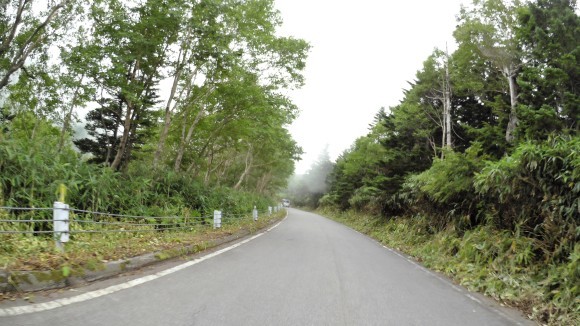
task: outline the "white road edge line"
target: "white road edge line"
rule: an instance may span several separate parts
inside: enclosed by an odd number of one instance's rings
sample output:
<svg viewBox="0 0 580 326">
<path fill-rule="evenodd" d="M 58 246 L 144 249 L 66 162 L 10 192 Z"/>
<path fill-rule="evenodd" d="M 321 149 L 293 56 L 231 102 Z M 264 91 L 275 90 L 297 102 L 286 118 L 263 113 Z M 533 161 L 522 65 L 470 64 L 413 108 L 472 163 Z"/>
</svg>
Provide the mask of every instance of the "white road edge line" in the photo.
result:
<svg viewBox="0 0 580 326">
<path fill-rule="evenodd" d="M 24 306 L 13 307 L 0 309 L 0 317 L 13 316 L 26 314 L 40 312 L 66 306 L 75 303 L 86 301 L 110 294 L 142 284 L 176 272 L 197 264 L 243 245 L 269 232 L 280 225 L 288 216 L 287 212 L 286 217 L 276 224 L 265 231 L 235 244 L 191 261 L 182 264 L 159 272 L 102 289 L 89 292 L 68 298 L 64 298 L 48 302 L 35 304 Z"/>
<path fill-rule="evenodd" d="M 491 310 L 517 325 L 522 325 L 521 323 L 499 309 L 492 306 L 486 305 L 480 300 L 474 296 L 470 294 L 462 288 L 454 284 L 449 280 L 442 277 L 436 273 L 425 267 L 408 257 L 384 245 L 377 241 L 383 248 L 396 255 L 400 257 L 404 260 L 413 265 L 417 267 L 424 272 L 440 281 L 449 286 L 454 290 L 460 293 L 469 299 L 475 302 L 481 306 L 486 307 Z"/>
</svg>

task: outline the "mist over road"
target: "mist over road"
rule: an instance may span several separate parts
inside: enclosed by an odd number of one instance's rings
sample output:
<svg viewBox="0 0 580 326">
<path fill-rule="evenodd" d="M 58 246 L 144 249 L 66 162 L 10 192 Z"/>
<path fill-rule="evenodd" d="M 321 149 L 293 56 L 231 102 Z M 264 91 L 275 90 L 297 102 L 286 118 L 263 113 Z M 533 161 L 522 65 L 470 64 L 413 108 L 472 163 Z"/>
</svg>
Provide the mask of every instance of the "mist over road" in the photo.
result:
<svg viewBox="0 0 580 326">
<path fill-rule="evenodd" d="M 194 265 L 139 285 L 93 299 L 42 312 L 0 318 L 0 325 L 106 325 L 110 326 L 147 325 L 470 325 L 526 325 L 532 323 L 486 299 L 470 293 L 349 228 L 314 214 L 291 209 L 289 215 L 277 228 L 245 244 Z"/>
</svg>

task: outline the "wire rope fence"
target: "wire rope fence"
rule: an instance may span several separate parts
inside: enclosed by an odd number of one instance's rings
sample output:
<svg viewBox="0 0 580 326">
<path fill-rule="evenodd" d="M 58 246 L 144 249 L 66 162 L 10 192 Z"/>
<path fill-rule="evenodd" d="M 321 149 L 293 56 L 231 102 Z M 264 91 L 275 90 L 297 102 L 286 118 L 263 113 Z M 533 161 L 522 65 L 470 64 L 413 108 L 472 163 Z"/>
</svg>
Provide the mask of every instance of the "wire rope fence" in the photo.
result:
<svg viewBox="0 0 580 326">
<path fill-rule="evenodd" d="M 256 207 L 246 214 L 240 213 L 225 213 L 216 209 L 212 215 L 192 216 L 154 216 L 122 214 L 84 210 L 72 208 L 61 202 L 55 202 L 52 208 L 48 207 L 20 207 L 0 206 L 0 235 L 5 234 L 53 235 L 57 249 L 63 250 L 63 244 L 70 240 L 70 235 L 79 234 L 132 233 L 182 231 L 197 230 L 201 228 L 220 228 L 224 225 L 240 223 L 252 218 L 255 222 L 261 215 L 271 215 L 283 209 L 282 205 L 268 207 L 267 210 L 259 211 Z M 52 210 L 52 219 L 47 218 Z"/>
</svg>

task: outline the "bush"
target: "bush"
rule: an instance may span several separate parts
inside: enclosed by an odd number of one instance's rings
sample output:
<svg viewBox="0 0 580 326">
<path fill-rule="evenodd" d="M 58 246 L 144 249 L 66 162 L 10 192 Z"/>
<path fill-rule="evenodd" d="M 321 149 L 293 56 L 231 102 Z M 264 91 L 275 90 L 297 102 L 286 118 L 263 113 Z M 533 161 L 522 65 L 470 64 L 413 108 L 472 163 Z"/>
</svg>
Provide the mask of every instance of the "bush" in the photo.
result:
<svg viewBox="0 0 580 326">
<path fill-rule="evenodd" d="M 388 220 L 351 211 L 339 212 L 326 209 L 323 213 L 362 232 L 371 236 L 387 246 L 405 252 L 429 268 L 445 273 L 470 290 L 484 293 L 502 302 L 520 307 L 529 316 L 543 324 L 558 325 L 578 325 L 580 314 L 580 306 L 578 302 L 580 291 L 580 244 L 576 244 L 572 252 L 564 261 L 547 263 L 536 258 L 536 251 L 543 245 L 535 239 L 522 235 L 520 231 L 498 230 L 491 225 L 478 226 L 461 234 L 450 228 L 438 232 L 430 228 L 430 223 L 427 218 L 419 215 Z"/>
<path fill-rule="evenodd" d="M 525 233 L 542 241 L 544 253 L 547 257 L 562 260 L 568 257 L 579 237 L 580 205 L 580 137 L 558 136 L 541 143 L 526 142 L 517 147 L 513 154 L 496 162 L 488 162 L 481 172 L 475 176 L 475 189 L 485 202 L 493 222 L 497 227 L 511 229 L 521 227 Z"/>
<path fill-rule="evenodd" d="M 409 209 L 414 213 L 429 215 L 432 223 L 440 229 L 447 227 L 449 223 L 453 222 L 454 226 L 462 228 L 475 225 L 479 223 L 473 180 L 475 173 L 479 171 L 483 165 L 483 159 L 480 155 L 482 147 L 476 143 L 464 153 L 448 151 L 443 159 L 436 159 L 430 169 L 419 174 L 408 176 L 403 187 L 402 196 L 406 199 Z"/>
<path fill-rule="evenodd" d="M 201 182 L 184 173 L 151 169 L 149 162 L 134 161 L 124 173 L 117 172 L 105 166 L 89 163 L 69 146 L 65 146 L 60 151 L 56 142 L 60 131 L 46 121 L 25 114 L 16 117 L 11 125 L 14 130 L 0 131 L 0 205 L 15 207 L 52 207 L 54 201 L 58 200 L 60 184 L 67 186 L 66 202 L 72 207 L 78 209 L 120 214 L 154 216 L 197 216 L 213 214 L 213 210 L 220 209 L 229 214 L 249 214 L 255 206 L 262 211 L 275 204 L 271 198 L 227 188 L 216 188 L 204 187 Z M 35 219 L 51 219 L 52 211 L 28 212 L 16 211 L 11 213 Z M 33 227 L 37 230 L 51 229 L 48 224 L 39 223 Z"/>
</svg>

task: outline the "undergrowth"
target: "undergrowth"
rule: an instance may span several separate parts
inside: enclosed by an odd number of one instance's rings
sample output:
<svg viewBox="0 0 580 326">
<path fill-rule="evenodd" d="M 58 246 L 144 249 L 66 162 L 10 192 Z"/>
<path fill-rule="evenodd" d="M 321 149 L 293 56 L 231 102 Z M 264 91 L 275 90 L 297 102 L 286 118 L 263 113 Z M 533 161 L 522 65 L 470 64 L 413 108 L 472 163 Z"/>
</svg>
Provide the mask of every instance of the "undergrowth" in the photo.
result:
<svg viewBox="0 0 580 326">
<path fill-rule="evenodd" d="M 14 270 L 22 271 L 27 270 L 60 270 L 63 266 L 90 268 L 106 262 L 130 258 L 147 253 L 193 245 L 204 246 L 207 241 L 230 235 L 243 230 L 254 232 L 264 227 L 274 219 L 279 218 L 286 213 L 282 211 L 268 216 L 261 216 L 256 223 L 249 217 L 222 224 L 222 228 L 214 229 L 210 226 L 198 226 L 185 231 L 173 232 L 162 231 L 133 233 L 129 232 L 99 233 L 94 234 L 88 233 L 71 235 L 71 240 L 65 246 L 65 253 L 61 253 L 56 250 L 54 242 L 50 236 L 16 235 L 0 235 L 0 269 L 9 271 Z"/>
<path fill-rule="evenodd" d="M 523 236 L 519 232 L 499 231 L 491 227 L 483 225 L 470 230 L 459 232 L 451 227 L 440 231 L 433 229 L 425 218 L 418 216 L 407 218 L 386 219 L 354 213 L 350 211 L 340 213 L 332 210 L 322 210 L 323 214 L 366 234 L 386 245 L 406 253 L 414 258 L 430 269 L 444 273 L 470 290 L 480 292 L 508 305 L 517 307 L 527 314 L 531 319 L 551 325 L 580 325 L 580 244 L 575 244 L 573 251 L 565 261 L 559 262 L 540 260 L 541 244 L 535 239 Z"/>
</svg>

